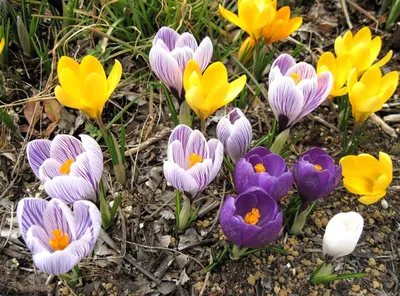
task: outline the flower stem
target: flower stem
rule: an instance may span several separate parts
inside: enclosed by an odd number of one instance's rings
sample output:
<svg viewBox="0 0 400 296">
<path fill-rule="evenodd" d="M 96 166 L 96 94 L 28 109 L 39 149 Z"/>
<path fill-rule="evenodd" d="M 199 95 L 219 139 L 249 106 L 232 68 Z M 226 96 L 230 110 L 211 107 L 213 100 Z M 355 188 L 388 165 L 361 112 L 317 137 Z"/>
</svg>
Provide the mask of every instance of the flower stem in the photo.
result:
<svg viewBox="0 0 400 296">
<path fill-rule="evenodd" d="M 206 119 L 201 119 L 201 132 L 202 132 L 205 137 L 206 135 Z"/>
<path fill-rule="evenodd" d="M 230 257 L 232 260 L 236 260 L 240 259 L 240 257 L 249 249 L 247 248 L 243 248 L 236 246 L 238 245 L 233 245 L 230 253 Z"/>
<path fill-rule="evenodd" d="M 305 210 L 298 215 L 295 221 L 294 221 L 290 230 L 290 233 L 293 234 L 297 235 L 301 232 L 305 225 L 307 218 L 308 214 L 309 213 Z"/>
</svg>

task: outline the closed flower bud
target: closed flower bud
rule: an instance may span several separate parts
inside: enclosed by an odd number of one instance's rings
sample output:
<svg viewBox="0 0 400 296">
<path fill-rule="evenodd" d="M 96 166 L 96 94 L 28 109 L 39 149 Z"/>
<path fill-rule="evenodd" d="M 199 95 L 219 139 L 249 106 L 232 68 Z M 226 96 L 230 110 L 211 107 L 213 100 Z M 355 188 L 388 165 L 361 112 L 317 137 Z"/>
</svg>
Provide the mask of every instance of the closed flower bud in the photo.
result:
<svg viewBox="0 0 400 296">
<path fill-rule="evenodd" d="M 255 39 L 251 37 L 248 37 L 243 43 L 240 48 L 239 51 L 238 56 L 240 61 L 244 64 L 250 59 L 253 54 L 253 52 L 255 47 L 255 43 L 256 43 Z"/>
</svg>

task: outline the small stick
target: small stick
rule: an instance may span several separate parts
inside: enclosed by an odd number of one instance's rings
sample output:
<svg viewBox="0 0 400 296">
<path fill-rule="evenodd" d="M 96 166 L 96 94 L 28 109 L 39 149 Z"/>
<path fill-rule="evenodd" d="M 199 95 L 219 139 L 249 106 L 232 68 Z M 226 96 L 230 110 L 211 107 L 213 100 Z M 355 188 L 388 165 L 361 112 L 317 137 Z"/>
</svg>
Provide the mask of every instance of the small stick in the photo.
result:
<svg viewBox="0 0 400 296">
<path fill-rule="evenodd" d="M 131 264 L 138 270 L 158 285 L 162 284 L 161 283 L 161 280 L 157 278 L 143 267 L 130 255 L 129 254 L 125 254 L 124 259 L 125 260 Z"/>
<path fill-rule="evenodd" d="M 344 12 L 345 17 L 346 19 L 346 21 L 350 30 L 354 27 L 353 26 L 350 19 L 347 7 L 345 0 L 340 0 L 341 5 Z"/>
<path fill-rule="evenodd" d="M 378 20 L 375 18 L 369 13 L 358 5 L 352 1 L 350 0 L 346 0 L 347 4 L 348 3 L 363 14 L 367 17 L 373 21 L 377 24 L 378 24 Z"/>
<path fill-rule="evenodd" d="M 323 119 L 318 116 L 309 115 L 308 117 L 309 117 L 314 120 L 318 122 L 335 131 L 339 131 L 339 129 L 331 124 L 327 122 Z"/>
<path fill-rule="evenodd" d="M 373 123 L 379 127 L 387 134 L 393 138 L 397 138 L 397 134 L 395 130 L 384 122 L 379 116 L 374 113 L 370 115 L 370 117 Z"/>
</svg>

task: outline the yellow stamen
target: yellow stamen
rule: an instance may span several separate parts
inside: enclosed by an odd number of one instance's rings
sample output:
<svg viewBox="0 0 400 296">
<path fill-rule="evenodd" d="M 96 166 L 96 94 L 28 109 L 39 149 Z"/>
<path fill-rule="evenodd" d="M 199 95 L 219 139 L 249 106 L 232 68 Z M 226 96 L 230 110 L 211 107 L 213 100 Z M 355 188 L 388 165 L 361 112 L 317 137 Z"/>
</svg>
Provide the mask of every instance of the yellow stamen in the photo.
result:
<svg viewBox="0 0 400 296">
<path fill-rule="evenodd" d="M 194 153 L 189 156 L 189 168 L 193 167 L 196 163 L 201 163 L 203 160 L 202 156 L 198 155 Z"/>
<path fill-rule="evenodd" d="M 56 229 L 52 231 L 54 238 L 49 241 L 50 246 L 56 251 L 65 249 L 68 245 L 69 243 L 68 238 L 68 234 L 63 235 L 62 230 L 58 229 Z"/>
<path fill-rule="evenodd" d="M 73 162 L 74 164 L 74 159 L 70 159 L 66 160 L 64 164 L 60 167 L 60 172 L 63 174 L 69 174 L 70 172 L 70 166 L 71 166 Z"/>
<path fill-rule="evenodd" d="M 322 171 L 322 167 L 320 165 L 317 164 L 313 166 L 315 167 L 317 171 Z"/>
<path fill-rule="evenodd" d="M 254 168 L 256 173 L 261 173 L 266 171 L 266 170 L 263 164 L 260 163 L 254 166 Z"/>
<path fill-rule="evenodd" d="M 290 75 L 290 76 L 294 81 L 296 85 L 301 81 L 300 76 L 301 75 L 297 73 L 293 73 L 291 74 Z"/>
<path fill-rule="evenodd" d="M 248 212 L 245 217 L 244 219 L 245 223 L 255 225 L 258 223 L 260 216 L 259 210 L 256 208 L 252 208 L 251 212 Z"/>
</svg>

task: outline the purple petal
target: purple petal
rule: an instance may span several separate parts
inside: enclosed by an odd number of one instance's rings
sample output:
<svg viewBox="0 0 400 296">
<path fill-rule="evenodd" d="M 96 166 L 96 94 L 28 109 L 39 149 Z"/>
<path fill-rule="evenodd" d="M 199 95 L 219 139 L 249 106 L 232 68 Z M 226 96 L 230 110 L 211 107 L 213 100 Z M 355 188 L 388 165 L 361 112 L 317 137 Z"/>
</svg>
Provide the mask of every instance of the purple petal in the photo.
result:
<svg viewBox="0 0 400 296">
<path fill-rule="evenodd" d="M 216 139 L 210 139 L 207 144 L 209 153 L 209 158 L 211 158 L 212 162 L 212 167 L 211 174 L 209 178 L 209 182 L 212 182 L 217 175 L 221 168 L 223 160 L 224 153 L 224 149 L 222 143 Z"/>
<path fill-rule="evenodd" d="M 254 173 L 254 169 L 251 163 L 247 162 L 244 158 L 240 158 L 235 167 L 234 176 L 234 180 L 235 188 L 237 193 L 240 194 L 244 192 L 249 188 L 253 186 L 258 186 L 258 183 L 256 174 Z"/>
<path fill-rule="evenodd" d="M 57 229 L 61 230 L 63 234 L 69 234 L 69 242 L 70 242 L 76 239 L 76 229 L 73 215 L 69 207 L 63 202 L 56 199 L 49 200 L 49 202 L 43 214 L 43 219 L 46 231 L 49 236 L 53 231 Z"/>
<path fill-rule="evenodd" d="M 84 148 L 82 144 L 79 140 L 72 136 L 66 135 L 57 135 L 53 140 L 51 145 L 50 154 L 51 158 L 56 159 L 59 163 L 64 164 L 68 160 L 72 159 L 75 160 L 77 156 L 84 152 Z"/>
<path fill-rule="evenodd" d="M 175 45 L 180 35 L 174 30 L 170 28 L 166 27 L 162 27 L 157 33 L 153 41 L 153 44 L 156 44 L 158 39 L 160 39 L 166 44 L 170 51 L 172 51 L 175 47 Z"/>
<path fill-rule="evenodd" d="M 76 161 L 70 166 L 70 172 L 69 176 L 74 176 L 79 177 L 83 179 L 90 184 L 97 193 L 99 179 L 98 181 L 96 177 L 96 176 L 92 174 L 92 159 L 89 159 L 89 155 L 85 152 L 83 153 L 77 157 Z"/>
<path fill-rule="evenodd" d="M 247 213 L 251 212 L 253 208 L 258 208 L 259 201 L 257 196 L 257 192 L 253 194 L 253 190 L 248 190 L 242 195 L 245 195 L 245 198 L 241 197 L 242 198 L 236 198 L 235 201 L 235 205 L 236 211 L 235 209 L 234 215 L 240 216 L 243 218 L 245 217 Z M 255 187 L 251 188 L 252 189 Z"/>
<path fill-rule="evenodd" d="M 188 62 L 192 59 L 194 54 L 192 50 L 190 48 L 184 47 L 186 48 L 175 48 L 171 53 L 172 57 L 176 60 L 180 68 L 182 74 L 184 71 Z"/>
<path fill-rule="evenodd" d="M 58 176 L 51 180 L 47 181 L 44 185 L 45 190 L 50 197 L 61 200 L 69 204 L 82 199 L 86 199 L 96 201 L 96 193 L 91 184 L 85 180 L 79 177 L 75 176 Z"/>
<path fill-rule="evenodd" d="M 271 154 L 271 153 L 268 148 L 262 147 L 257 147 L 252 149 L 244 156 L 247 160 L 250 156 L 255 155 L 256 155 L 262 158 L 266 156 Z"/>
<path fill-rule="evenodd" d="M 282 78 L 273 82 L 270 86 L 268 93 L 268 100 L 275 117 L 279 120 L 281 116 L 285 116 L 288 120 L 286 125 L 290 126 L 292 123 L 298 116 L 302 109 L 304 102 L 303 96 L 299 88 L 297 88 L 292 78 L 283 77 Z"/>
<path fill-rule="evenodd" d="M 39 179 L 44 183 L 58 176 L 61 176 L 62 174 L 60 170 L 60 168 L 62 164 L 60 163 L 56 160 L 52 158 L 47 158 L 43 163 L 39 170 Z"/>
<path fill-rule="evenodd" d="M 98 237 L 101 227 L 101 213 L 93 203 L 88 201 L 76 201 L 73 206 L 74 210 L 73 212 L 75 221 L 76 229 L 76 236 L 77 240 L 81 239 L 86 233 L 90 234 L 89 235 L 89 239 L 88 241 L 91 248 L 92 249 Z"/>
<path fill-rule="evenodd" d="M 195 180 L 198 186 L 198 192 L 202 192 L 213 180 L 212 178 L 211 180 L 211 175 L 213 167 L 212 168 L 213 164 L 211 159 L 206 159 L 201 162 L 202 163 L 197 163 L 188 170 L 185 173 L 192 177 L 191 178 Z"/>
<path fill-rule="evenodd" d="M 232 133 L 233 127 L 233 125 L 230 120 L 226 117 L 222 117 L 219 121 L 217 125 L 216 132 L 217 137 L 223 144 L 225 148 L 227 147 L 226 144 Z"/>
<path fill-rule="evenodd" d="M 303 95 L 303 100 L 304 98 L 303 106 L 301 111 L 294 122 L 294 123 L 298 122 L 298 121 L 318 107 L 321 102 L 317 101 L 314 100 L 316 91 L 318 87 L 317 83 L 317 79 L 305 79 L 307 80 L 303 80 L 296 86 L 302 91 Z"/>
<path fill-rule="evenodd" d="M 236 120 L 233 126 L 233 130 L 231 135 L 226 144 L 226 152 L 235 163 L 245 154 L 250 146 L 252 138 L 252 128 L 250 123 L 246 117 L 241 117 L 240 119 Z"/>
<path fill-rule="evenodd" d="M 302 159 L 307 156 L 311 157 L 310 158 L 310 162 L 314 163 L 314 160 L 321 156 L 326 156 L 329 154 L 326 151 L 318 147 L 315 147 L 310 149 L 301 156 L 301 160 Z"/>
<path fill-rule="evenodd" d="M 295 59 L 291 56 L 287 54 L 281 54 L 274 62 L 272 65 L 271 69 L 277 67 L 282 75 L 286 75 L 287 71 L 296 64 L 296 63 Z"/>
<path fill-rule="evenodd" d="M 271 191 L 269 192 L 271 196 L 275 201 L 279 201 L 282 198 L 287 195 L 287 193 L 291 190 L 293 183 L 293 178 L 292 174 L 290 170 L 288 170 L 288 171 L 281 175 L 276 182 L 272 187 Z"/>
<path fill-rule="evenodd" d="M 195 180 L 182 168 L 177 165 L 177 164 L 170 161 L 165 161 L 163 168 L 165 179 L 175 188 L 183 191 L 189 193 L 192 197 L 196 196 L 199 191 L 199 186 Z"/>
<path fill-rule="evenodd" d="M 198 47 L 197 42 L 193 36 L 193 35 L 187 32 L 181 34 L 179 38 L 177 40 L 175 44 L 175 49 L 178 48 L 188 47 L 189 48 L 194 52 L 196 51 Z"/>
<path fill-rule="evenodd" d="M 266 173 L 267 173 L 271 176 L 278 177 L 282 175 L 284 173 L 287 168 L 286 164 L 284 160 L 280 155 L 274 154 L 269 154 L 271 155 L 264 156 L 262 159 L 262 163 L 266 169 Z"/>
<path fill-rule="evenodd" d="M 177 140 L 182 143 L 183 149 L 186 150 L 186 147 L 190 136 L 193 131 L 191 128 L 186 125 L 182 124 L 180 124 L 174 128 L 169 138 L 169 144 L 170 144 L 176 140 Z"/>
<path fill-rule="evenodd" d="M 240 246 L 242 245 L 241 230 L 241 226 L 240 228 L 241 223 L 239 218 L 234 216 L 235 208 L 234 202 L 235 200 L 232 196 L 227 196 L 225 201 L 221 209 L 220 218 L 220 224 L 223 232 L 229 241 L 233 242 L 235 245 Z"/>
<path fill-rule="evenodd" d="M 281 78 L 285 76 L 279 71 L 281 70 L 277 67 L 273 68 L 271 68 L 269 75 L 269 84 L 270 86 L 273 82 L 273 81 L 281 79 Z"/>
<path fill-rule="evenodd" d="M 102 151 L 98 143 L 92 137 L 85 135 L 79 135 L 82 140 L 82 144 L 90 160 L 90 166 L 91 174 L 93 178 L 96 182 L 97 183 L 99 182 L 102 176 L 103 172 L 103 156 Z"/>
<path fill-rule="evenodd" d="M 50 245 L 49 246 L 50 238 L 46 231 L 41 227 L 37 225 L 32 225 L 29 229 L 27 233 L 26 239 L 25 241 L 27 246 L 33 255 L 37 253 L 44 252 L 52 252 L 54 251 Z"/>
<path fill-rule="evenodd" d="M 39 169 L 42 164 L 46 159 L 50 158 L 50 153 L 51 141 L 49 140 L 36 140 L 29 142 L 27 146 L 27 155 L 28 161 L 35 175 L 39 178 Z"/>
<path fill-rule="evenodd" d="M 168 156 L 168 160 L 173 162 L 177 164 L 182 168 L 184 169 L 188 169 L 189 167 L 189 160 L 187 156 L 186 156 L 182 146 L 182 143 L 177 140 L 174 141 L 174 142 L 168 145 L 168 150 L 167 154 Z"/>
<path fill-rule="evenodd" d="M 183 86 L 182 81 L 182 77 L 183 75 L 178 63 L 171 54 L 171 53 L 160 47 L 155 46 L 151 48 L 150 52 L 149 57 L 150 64 L 153 71 L 160 80 L 173 92 L 175 91 L 179 96 L 181 95 Z"/>
<path fill-rule="evenodd" d="M 293 66 L 289 69 L 287 71 L 284 75 L 288 77 L 292 74 L 299 74 L 300 77 L 299 78 L 301 81 L 305 79 L 311 79 L 317 77 L 317 75 L 314 68 L 310 64 L 303 62 L 301 62 Z"/>
<path fill-rule="evenodd" d="M 206 140 L 203 134 L 198 130 L 194 130 L 190 135 L 187 144 L 185 152 L 185 155 L 188 157 L 193 154 L 195 154 L 201 156 L 203 160 L 207 158 L 208 158 L 208 148 Z"/>
<path fill-rule="evenodd" d="M 210 62 L 212 58 L 213 52 L 213 45 L 211 40 L 209 37 L 205 37 L 200 44 L 197 50 L 196 50 L 194 54 L 193 59 L 196 60 L 202 72 L 206 69 Z"/>
<path fill-rule="evenodd" d="M 314 100 L 319 101 L 322 103 L 328 96 L 332 89 L 334 80 L 332 75 L 330 71 L 325 71 L 317 76 L 318 86 L 318 88 L 314 96 L 315 96 Z"/>
<path fill-rule="evenodd" d="M 27 234 L 29 228 L 35 225 L 37 225 L 44 228 L 43 218 L 43 214 L 47 206 L 48 201 L 36 198 L 24 198 L 18 203 L 17 212 L 17 219 L 21 233 L 25 241 Z"/>
<path fill-rule="evenodd" d="M 278 236 L 283 226 L 283 217 L 282 212 L 281 212 L 277 214 L 275 219 L 271 221 L 266 225 L 262 227 L 261 231 L 259 231 L 255 239 L 253 240 L 257 241 L 259 246 L 265 246 L 269 244 L 275 240 Z"/>
</svg>

